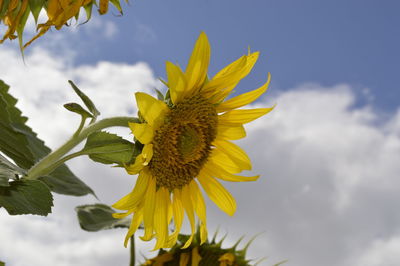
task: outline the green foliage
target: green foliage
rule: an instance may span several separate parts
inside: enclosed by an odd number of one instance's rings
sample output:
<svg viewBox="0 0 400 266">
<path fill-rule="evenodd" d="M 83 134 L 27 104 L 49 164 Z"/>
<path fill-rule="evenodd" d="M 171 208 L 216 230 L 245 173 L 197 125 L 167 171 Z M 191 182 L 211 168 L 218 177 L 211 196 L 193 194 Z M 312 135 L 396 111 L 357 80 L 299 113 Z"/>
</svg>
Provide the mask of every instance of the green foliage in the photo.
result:
<svg viewBox="0 0 400 266">
<path fill-rule="evenodd" d="M 1 261 L 0 262 L 0 266 L 5 266 L 5 263 Z"/>
<path fill-rule="evenodd" d="M 88 96 L 81 91 L 71 80 L 67 81 L 69 82 L 75 92 L 81 99 L 89 110 L 94 118 L 95 120 L 99 114 L 100 116 L 100 113 L 95 106 Z"/>
<path fill-rule="evenodd" d="M 111 215 L 116 212 L 110 207 L 106 205 L 102 204 L 95 204 L 91 205 L 87 205 L 79 206 L 75 208 L 81 228 L 86 231 L 94 232 L 107 229 L 120 228 L 129 228 L 131 221 L 129 218 L 117 219 Z"/>
<path fill-rule="evenodd" d="M 63 106 L 68 110 L 72 112 L 76 113 L 80 115 L 84 118 L 93 117 L 93 115 L 87 111 L 80 105 L 76 103 L 68 103 Z"/>
<path fill-rule="evenodd" d="M 10 215 L 31 214 L 46 216 L 51 212 L 51 208 L 53 205 L 53 198 L 49 189 L 42 181 L 38 180 L 19 180 L 10 182 L 8 187 L 0 187 L 0 206 L 4 207 Z"/>
<path fill-rule="evenodd" d="M 81 153 L 86 154 L 95 162 L 99 162 L 105 164 L 116 164 L 121 166 L 129 163 L 133 160 L 134 152 L 134 144 L 115 134 L 108 133 L 108 132 L 101 131 L 90 134 L 87 141 Z"/>
<path fill-rule="evenodd" d="M 22 115 L 20 110 L 15 105 L 17 100 L 8 93 L 9 86 L 0 80 L 0 151 L 14 161 L 16 165 L 25 170 L 28 170 L 42 158 L 52 151 L 40 140 L 32 129 L 26 125 L 27 118 Z M 65 164 L 63 164 L 51 173 L 39 178 L 49 186 L 52 191 L 62 194 L 79 196 L 88 194 L 93 192 L 89 187 L 73 174 Z"/>
<path fill-rule="evenodd" d="M 9 186 L 9 180 L 15 180 L 17 179 L 24 174 L 25 174 L 25 171 L 19 167 L 12 163 L 3 156 L 0 153 L 0 187 L 3 186 Z"/>
</svg>

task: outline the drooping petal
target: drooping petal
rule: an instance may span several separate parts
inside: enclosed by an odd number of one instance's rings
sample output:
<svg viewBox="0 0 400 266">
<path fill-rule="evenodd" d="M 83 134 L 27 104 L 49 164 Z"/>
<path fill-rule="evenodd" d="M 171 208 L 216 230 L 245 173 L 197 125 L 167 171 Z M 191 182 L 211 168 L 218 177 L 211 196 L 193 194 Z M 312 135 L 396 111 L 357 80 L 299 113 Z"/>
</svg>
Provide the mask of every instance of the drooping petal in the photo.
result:
<svg viewBox="0 0 400 266">
<path fill-rule="evenodd" d="M 201 261 L 202 257 L 200 255 L 198 250 L 198 246 L 197 246 L 192 249 L 192 253 L 191 266 L 198 266 L 200 261 Z"/>
<path fill-rule="evenodd" d="M 205 174 L 202 174 L 197 177 L 199 181 L 209 197 L 220 209 L 226 213 L 231 216 L 235 213 L 236 209 L 236 204 L 235 200 L 229 192 L 214 178 Z"/>
<path fill-rule="evenodd" d="M 144 123 L 129 123 L 129 126 L 132 131 L 133 135 L 143 144 L 147 144 L 151 142 L 153 138 L 154 134 L 154 130 L 153 127 L 148 124 Z"/>
<path fill-rule="evenodd" d="M 157 207 L 154 214 L 154 228 L 156 233 L 157 241 L 154 250 L 162 248 L 166 246 L 168 237 L 168 223 L 167 225 L 168 217 L 168 209 L 170 202 L 169 191 L 165 188 L 161 187 L 156 193 L 156 203 L 155 203 Z"/>
<path fill-rule="evenodd" d="M 200 233 L 201 243 L 199 244 L 203 244 L 207 239 L 207 225 L 206 210 L 206 206 L 204 200 L 204 199 L 198 186 L 196 182 L 193 180 L 189 185 L 192 197 L 192 198 L 194 209 L 201 222 L 200 227 Z"/>
<path fill-rule="evenodd" d="M 172 103 L 176 105 L 178 103 L 183 99 L 186 94 L 185 90 L 186 86 L 186 81 L 185 76 L 180 67 L 170 62 L 166 62 L 166 69 L 168 80 L 168 86 L 170 90 L 170 92 Z"/>
<path fill-rule="evenodd" d="M 179 266 L 188 266 L 188 265 L 190 258 L 190 253 L 188 252 L 184 253 L 181 253 L 179 262 Z"/>
<path fill-rule="evenodd" d="M 182 248 L 184 249 L 188 247 L 189 247 L 192 242 L 195 232 L 195 220 L 193 207 L 191 197 L 191 191 L 189 186 L 187 185 L 182 188 L 182 202 L 188 218 L 190 222 L 191 227 L 191 231 L 192 231 L 191 235 Z"/>
<path fill-rule="evenodd" d="M 219 113 L 227 111 L 241 107 L 251 103 L 261 96 L 267 90 L 270 83 L 271 77 L 269 73 L 268 74 L 268 79 L 266 83 L 264 85 L 257 89 L 243 94 L 235 97 L 224 102 L 217 106 L 217 112 Z"/>
<path fill-rule="evenodd" d="M 247 177 L 248 176 L 241 176 L 232 174 L 222 168 L 222 167 L 210 161 L 208 162 L 207 162 L 202 171 L 204 171 L 209 175 L 225 181 L 234 182 L 244 182 L 255 181 L 260 177 L 259 175 Z"/>
<path fill-rule="evenodd" d="M 216 139 L 220 139 L 237 140 L 245 137 L 246 135 L 245 129 L 244 129 L 243 125 L 230 126 L 218 125 Z"/>
<path fill-rule="evenodd" d="M 148 187 L 146 192 L 146 196 L 144 204 L 143 220 L 145 233 L 141 238 L 141 239 L 145 241 L 148 241 L 153 238 L 154 218 L 155 205 L 156 197 L 156 184 L 155 179 L 151 176 L 148 183 Z"/>
<path fill-rule="evenodd" d="M 218 116 L 218 120 L 219 124 L 224 125 L 235 125 L 248 123 L 268 113 L 273 110 L 275 106 L 274 106 L 270 108 L 262 108 L 250 109 L 242 110 L 244 109 L 230 111 Z"/>
<path fill-rule="evenodd" d="M 143 219 L 143 210 L 142 208 L 135 212 L 135 213 L 133 217 L 127 234 L 125 238 L 124 245 L 126 248 L 127 246 L 127 244 L 130 238 L 136 231 L 141 223 Z"/>
<path fill-rule="evenodd" d="M 213 143 L 214 146 L 223 152 L 227 155 L 243 170 L 251 170 L 251 163 L 250 159 L 246 153 L 240 147 L 233 143 L 225 140 L 215 140 Z"/>
<path fill-rule="evenodd" d="M 184 217 L 184 208 L 182 202 L 181 192 L 180 189 L 174 189 L 173 194 L 172 209 L 173 213 L 175 230 L 174 231 L 170 236 L 169 241 L 168 240 L 170 246 L 174 245 L 181 229 Z"/>
<path fill-rule="evenodd" d="M 149 177 L 146 173 L 145 171 L 142 171 L 137 179 L 134 189 L 132 191 L 117 202 L 112 205 L 112 207 L 121 210 L 126 210 L 135 209 L 140 202 L 143 198 L 145 193 L 146 192 L 149 181 Z"/>
<path fill-rule="evenodd" d="M 136 92 L 135 95 L 138 107 L 141 114 L 147 122 L 148 124 L 152 126 L 153 126 L 156 130 L 158 122 L 157 124 L 156 122 L 163 119 L 165 115 L 169 110 L 168 106 L 163 102 L 145 93 L 140 92 Z"/>
<path fill-rule="evenodd" d="M 186 88 L 189 93 L 198 88 L 203 84 L 206 78 L 207 74 L 208 67 L 210 59 L 210 46 L 206 33 L 202 32 L 197 40 L 185 72 L 185 74 L 187 81 L 187 88 Z"/>
</svg>

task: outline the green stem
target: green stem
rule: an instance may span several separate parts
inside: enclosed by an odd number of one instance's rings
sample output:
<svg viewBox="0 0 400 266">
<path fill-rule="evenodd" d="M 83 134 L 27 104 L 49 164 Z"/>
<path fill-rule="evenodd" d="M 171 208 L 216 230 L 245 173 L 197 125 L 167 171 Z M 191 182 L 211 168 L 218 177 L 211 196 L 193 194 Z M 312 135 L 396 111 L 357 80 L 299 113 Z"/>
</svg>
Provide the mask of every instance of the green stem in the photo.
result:
<svg viewBox="0 0 400 266">
<path fill-rule="evenodd" d="M 128 265 L 132 266 L 135 266 L 135 243 L 134 236 L 133 234 L 130 238 L 130 264 Z"/>
<path fill-rule="evenodd" d="M 86 117 L 82 115 L 80 124 L 76 132 L 74 133 L 73 138 L 79 135 L 79 134 L 82 130 L 85 124 L 85 122 L 87 118 L 88 117 Z"/>
<path fill-rule="evenodd" d="M 132 117 L 114 117 L 101 120 L 88 126 L 81 131 L 78 135 L 73 137 L 60 147 L 49 154 L 43 158 L 29 170 L 25 178 L 33 180 L 50 173 L 50 172 L 56 168 L 51 167 L 60 160 L 59 159 L 70 151 L 76 146 L 84 140 L 92 133 L 100 130 L 105 128 L 118 126 L 123 127 L 128 127 L 128 122 L 132 122 L 136 119 Z"/>
</svg>

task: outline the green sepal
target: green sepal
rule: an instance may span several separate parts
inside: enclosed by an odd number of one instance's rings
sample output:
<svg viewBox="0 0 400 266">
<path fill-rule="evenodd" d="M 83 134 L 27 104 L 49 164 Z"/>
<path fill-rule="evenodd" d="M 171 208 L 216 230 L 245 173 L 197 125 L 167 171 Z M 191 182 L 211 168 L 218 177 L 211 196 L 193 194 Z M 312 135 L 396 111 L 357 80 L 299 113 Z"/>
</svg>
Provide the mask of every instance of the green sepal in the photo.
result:
<svg viewBox="0 0 400 266">
<path fill-rule="evenodd" d="M 93 232 L 109 229 L 118 228 L 129 228 L 131 222 L 131 218 L 126 218 L 118 219 L 113 217 L 112 214 L 116 212 L 109 206 L 102 204 L 94 204 L 92 205 L 88 205 L 78 206 L 75 208 L 80 225 L 83 230 Z"/>
<path fill-rule="evenodd" d="M 75 92 L 81 99 L 89 110 L 95 119 L 99 114 L 100 116 L 100 113 L 95 106 L 88 96 L 81 91 L 70 79 L 69 81 L 68 81 Z"/>
<path fill-rule="evenodd" d="M 110 1 L 117 9 L 120 13 L 122 15 L 123 15 L 122 6 L 121 8 L 120 1 L 118 0 L 110 0 Z"/>
<path fill-rule="evenodd" d="M 3 18 L 6 13 L 8 9 L 9 3 L 12 0 L 4 0 L 2 6 L 0 8 L 0 17 Z"/>
<path fill-rule="evenodd" d="M 9 86 L 0 80 L 0 151 L 14 161 L 16 165 L 25 170 L 28 170 L 42 158 L 51 152 L 51 151 L 29 126 L 25 124 L 28 119 L 22 115 L 21 111 L 15 106 L 17 100 L 8 93 Z M 90 188 L 71 172 L 67 166 L 63 164 L 48 175 L 39 178 L 49 186 L 51 190 L 57 193 L 69 195 L 80 196 L 88 194 L 93 192 Z"/>
<path fill-rule="evenodd" d="M 30 8 L 30 6 L 28 5 L 24 13 L 20 19 L 19 23 L 16 29 L 18 35 L 18 39 L 20 48 L 20 53 L 21 51 L 22 56 L 24 56 L 23 41 L 23 32 L 27 21 L 31 11 Z"/>
<path fill-rule="evenodd" d="M 153 89 L 156 91 L 157 97 L 158 100 L 163 101 L 165 100 L 165 98 L 161 91 L 157 89 Z"/>
<path fill-rule="evenodd" d="M 9 180 L 17 180 L 23 175 L 26 173 L 25 171 L 11 162 L 6 158 L 0 154 L 0 187 L 2 186 L 6 186 L 6 187 L 10 186 L 9 184 Z"/>
<path fill-rule="evenodd" d="M 86 21 L 80 24 L 84 24 L 88 22 L 91 18 L 93 7 L 93 1 L 88 4 L 84 6 L 84 8 L 86 15 Z"/>
<path fill-rule="evenodd" d="M 35 21 L 35 23 L 37 23 L 40 12 L 42 9 L 45 3 L 45 0 L 29 0 L 29 5 L 30 9 Z"/>
<path fill-rule="evenodd" d="M 89 117 L 93 117 L 93 115 L 86 110 L 80 105 L 76 103 L 68 103 L 63 105 L 64 107 L 65 108 L 70 111 L 76 113 L 80 115 L 85 119 Z"/>
<path fill-rule="evenodd" d="M 91 133 L 87 139 L 87 141 L 84 147 L 80 153 L 88 155 L 93 161 L 105 164 L 116 164 L 122 166 L 129 163 L 133 160 L 134 152 L 134 144 L 129 141 L 115 134 L 110 133 L 103 131 Z"/>
<path fill-rule="evenodd" d="M 51 209 L 53 205 L 53 198 L 49 189 L 46 184 L 39 180 L 17 180 L 9 183 L 10 187 L 0 187 L 0 206 L 5 208 L 10 215 L 32 214 L 46 216 L 51 213 Z"/>
</svg>

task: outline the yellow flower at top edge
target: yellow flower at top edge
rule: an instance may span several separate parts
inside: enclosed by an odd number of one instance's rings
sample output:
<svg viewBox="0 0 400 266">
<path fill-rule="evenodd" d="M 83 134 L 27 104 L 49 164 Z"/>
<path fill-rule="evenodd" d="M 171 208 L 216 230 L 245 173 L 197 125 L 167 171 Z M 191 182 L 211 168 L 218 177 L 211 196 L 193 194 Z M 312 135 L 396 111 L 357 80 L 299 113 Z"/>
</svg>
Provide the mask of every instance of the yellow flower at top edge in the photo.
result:
<svg viewBox="0 0 400 266">
<path fill-rule="evenodd" d="M 90 20 L 93 4 L 97 5 L 99 8 L 98 10 L 101 15 L 107 13 L 110 0 L 48 0 L 40 1 L 18 0 L 0 0 L 0 24 L 2 21 L 7 28 L 7 30 L 0 40 L 1 44 L 7 39 L 13 40 L 13 39 L 18 38 L 22 49 L 31 44 L 35 40 L 46 33 L 52 26 L 58 30 L 60 30 L 65 25 L 67 25 L 68 21 L 74 18 L 78 20 L 79 15 L 81 8 L 84 8 L 87 16 L 87 20 Z M 38 33 L 30 41 L 23 45 L 22 35 L 27 21 L 30 14 L 32 14 L 37 25 Z M 37 24 L 39 15 L 44 8 L 48 18 L 46 22 L 42 24 Z M 110 1 L 122 14 L 122 11 L 119 0 Z"/>
<path fill-rule="evenodd" d="M 246 136 L 243 124 L 250 122 L 270 112 L 274 108 L 237 109 L 254 101 L 266 91 L 271 77 L 268 73 L 268 81 L 260 88 L 226 100 L 240 80 L 247 76 L 258 59 L 259 53 L 255 52 L 241 57 L 217 73 L 212 79 L 208 80 L 207 73 L 210 57 L 210 47 L 206 34 L 201 32 L 184 73 L 178 66 L 170 62 L 166 63 L 169 93 L 171 102 L 168 104 L 140 91 L 135 94 L 140 114 L 144 121 L 143 123 L 133 123 L 129 125 L 134 135 L 144 146 L 141 154 L 136 157 L 135 163 L 126 167 L 127 172 L 132 175 L 139 174 L 135 187 L 131 192 L 113 205 L 113 207 L 126 212 L 113 214 L 117 219 L 133 214 L 132 222 L 125 239 L 125 245 L 143 221 L 144 233 L 141 239 L 147 241 L 156 238 L 155 250 L 162 248 L 170 248 L 175 244 L 183 223 L 185 212 L 190 223 L 192 234 L 183 247 L 189 247 L 196 231 L 196 215 L 199 219 L 201 243 L 207 240 L 206 206 L 199 185 L 219 208 L 231 216 L 235 213 L 236 203 L 233 197 L 221 184 L 217 179 L 234 182 L 255 181 L 259 176 L 246 177 L 237 174 L 244 170 L 251 170 L 251 161 L 242 149 L 231 141 L 240 139 Z M 170 233 L 169 226 L 173 222 L 174 230 Z"/>
</svg>

